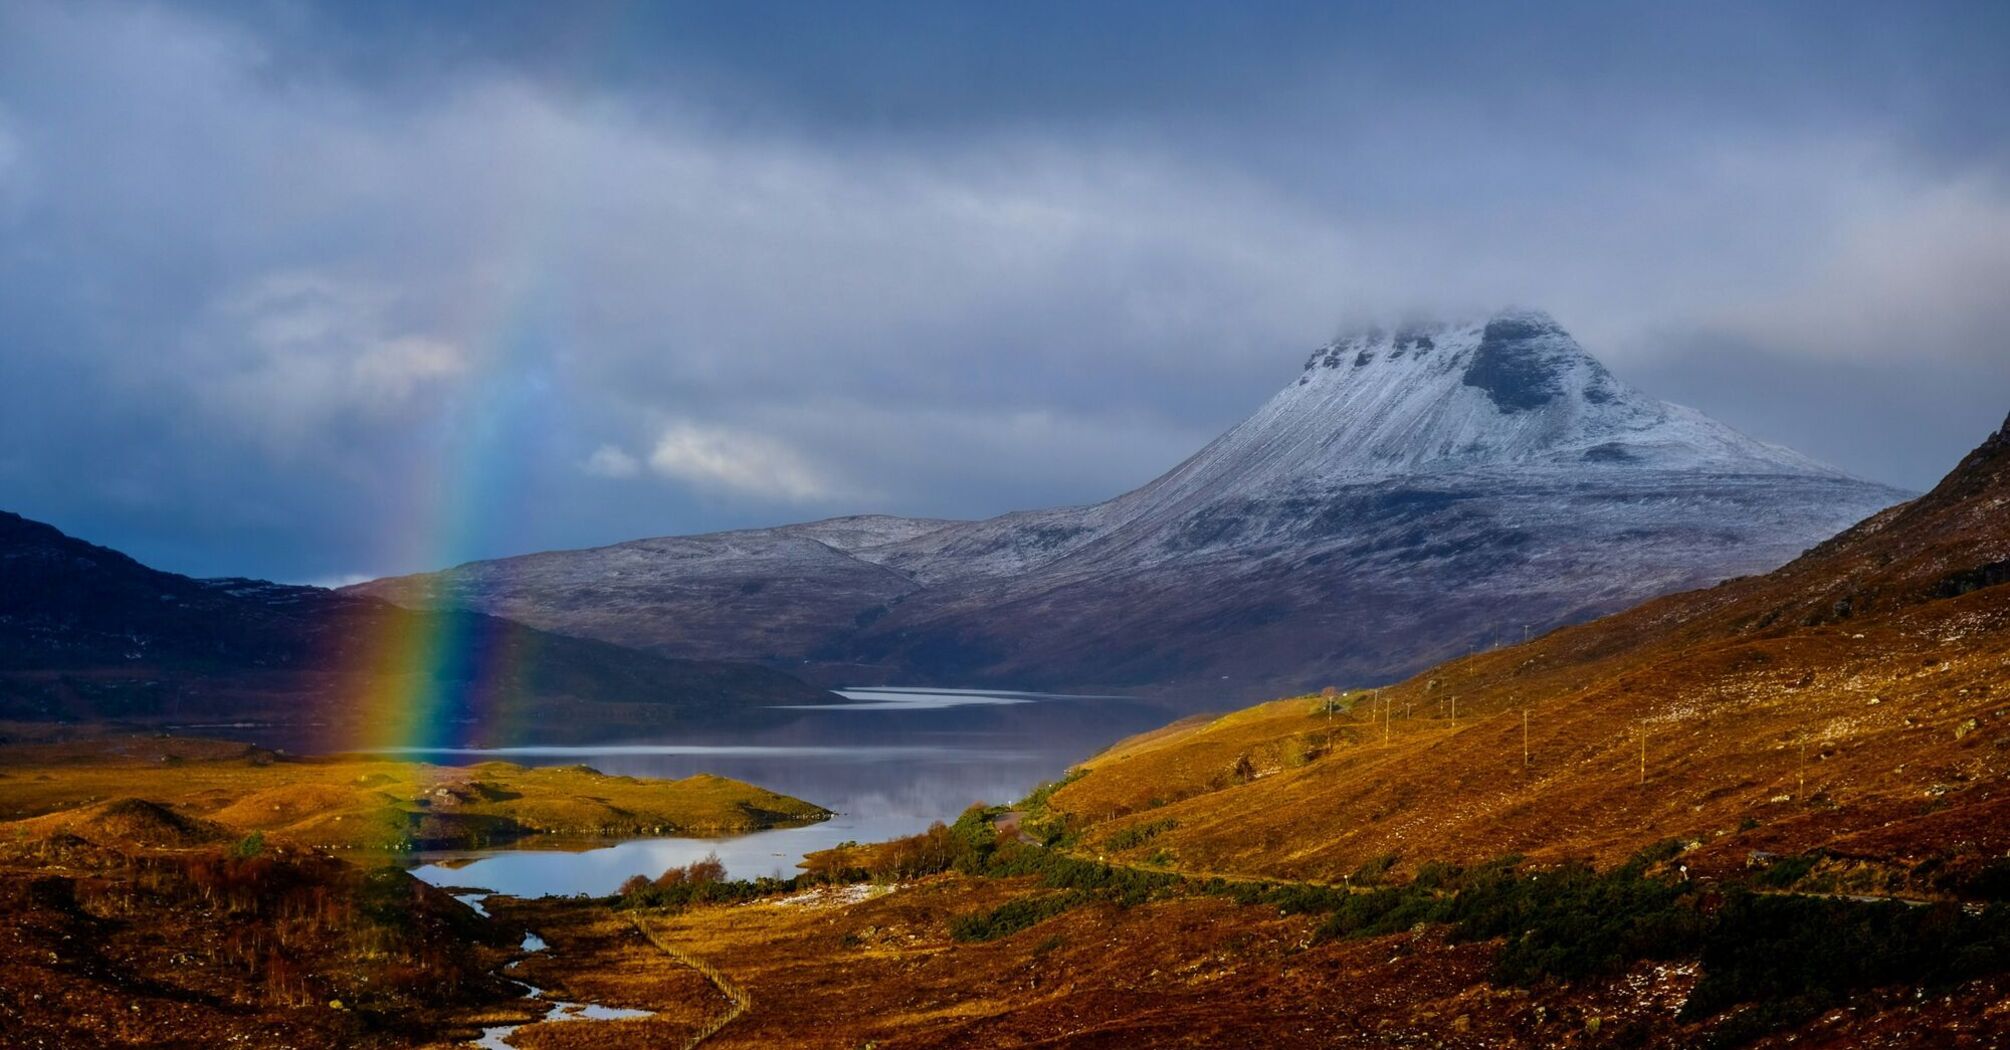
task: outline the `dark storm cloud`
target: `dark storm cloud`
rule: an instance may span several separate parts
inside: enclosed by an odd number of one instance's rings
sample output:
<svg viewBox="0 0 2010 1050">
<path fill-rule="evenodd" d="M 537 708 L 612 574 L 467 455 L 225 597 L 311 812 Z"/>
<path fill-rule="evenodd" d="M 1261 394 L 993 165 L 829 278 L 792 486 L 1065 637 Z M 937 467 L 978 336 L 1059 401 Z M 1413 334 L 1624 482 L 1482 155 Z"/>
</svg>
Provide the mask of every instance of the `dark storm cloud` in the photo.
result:
<svg viewBox="0 0 2010 1050">
<path fill-rule="evenodd" d="M 301 4 L 182 6 L 15 3 L 0 9 L 0 503 L 185 571 L 323 578 L 425 567 L 436 560 L 861 510 L 962 516 L 1105 496 L 1170 466 L 1288 380 L 1303 351 L 1349 320 L 1530 302 L 1548 306 L 1625 377 L 1866 475 L 1921 488 L 1999 420 L 2010 398 L 2010 197 L 2006 15 L 1994 7 L 1708 5 L 1629 13 L 1593 4 L 1536 18 L 1502 4 L 1235 10 L 1226 5 L 815 5 Z"/>
</svg>

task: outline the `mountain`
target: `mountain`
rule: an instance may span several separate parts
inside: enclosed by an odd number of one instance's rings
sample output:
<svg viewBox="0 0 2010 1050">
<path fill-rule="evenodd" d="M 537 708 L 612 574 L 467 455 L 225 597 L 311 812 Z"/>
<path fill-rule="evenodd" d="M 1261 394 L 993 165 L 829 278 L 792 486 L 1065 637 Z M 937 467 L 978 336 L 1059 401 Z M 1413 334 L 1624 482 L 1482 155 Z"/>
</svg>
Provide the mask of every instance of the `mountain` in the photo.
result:
<svg viewBox="0 0 2010 1050">
<path fill-rule="evenodd" d="M 525 556 L 361 585 L 359 591 L 417 607 L 465 607 L 671 655 L 753 657 L 828 681 L 1143 690 L 1206 699 L 1271 695 L 1318 683 L 1385 681 L 1471 649 L 1624 608 L 1646 597 L 1772 568 L 1904 493 L 1859 480 L 1644 394 L 1617 379 L 1546 314 L 1512 310 L 1480 321 L 1357 334 L 1313 352 L 1300 376 L 1244 422 L 1143 488 L 1091 506 L 1016 513 L 977 523 L 860 518 Z"/>
<path fill-rule="evenodd" d="M 1769 857 L 1808 857 L 1815 877 L 1861 892 L 2000 896 L 2010 874 L 2010 692 L 2010 420 L 1923 498 L 1876 514 L 1772 573 L 1652 601 L 1625 613 L 1455 661 L 1369 695 L 1293 699 L 1167 728 L 1097 755 L 1051 802 L 1096 851 L 1098 842 L 1141 843 L 1191 869 L 1337 879 L 1380 857 L 1461 862 L 1519 853 L 1543 862 L 1589 856 L 1609 863 L 1671 837 L 1691 844 L 1684 858 L 1692 872 L 1730 874 Z"/>
<path fill-rule="evenodd" d="M 820 703 L 832 696 L 777 671 L 757 666 L 674 659 L 547 632 L 471 611 L 417 612 L 364 596 L 244 579 L 200 580 L 148 568 L 123 554 L 69 537 L 50 526 L 0 511 L 0 720 L 117 720 L 155 724 L 243 720 L 328 728 L 330 740 L 358 740 L 374 720 L 400 714 L 365 709 L 369 698 L 410 694 L 418 681 L 450 698 L 453 738 L 496 742 L 496 734 L 513 731 L 576 737 L 729 722 L 765 705 Z M 410 642 L 435 637 L 453 638 L 467 658 L 446 667 L 431 666 Z"/>
</svg>

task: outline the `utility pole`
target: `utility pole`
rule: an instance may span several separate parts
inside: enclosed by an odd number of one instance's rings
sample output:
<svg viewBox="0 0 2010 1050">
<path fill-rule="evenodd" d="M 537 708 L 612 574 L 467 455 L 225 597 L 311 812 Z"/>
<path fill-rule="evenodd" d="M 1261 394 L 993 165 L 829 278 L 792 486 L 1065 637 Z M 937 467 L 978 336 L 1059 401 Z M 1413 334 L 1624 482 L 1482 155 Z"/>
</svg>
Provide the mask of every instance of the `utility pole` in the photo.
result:
<svg viewBox="0 0 2010 1050">
<path fill-rule="evenodd" d="M 1456 730 L 1457 720 L 1457 698 L 1455 694 L 1450 700 L 1451 710 L 1451 727 Z"/>
<path fill-rule="evenodd" d="M 1383 698 L 1385 733 L 1384 745 L 1385 749 L 1390 746 L 1392 725 L 1392 698 Z"/>
<path fill-rule="evenodd" d="M 1525 706 L 1523 710 L 1523 732 L 1522 736 L 1523 750 L 1523 771 L 1527 771 L 1530 765 L 1529 740 L 1529 711 Z"/>
<path fill-rule="evenodd" d="M 1639 726 L 1640 760 L 1640 784 L 1644 785 L 1646 779 L 1647 763 L 1647 722 L 1643 719 Z"/>
<path fill-rule="evenodd" d="M 1804 729 L 1800 734 L 1799 745 L 1799 758 L 1797 772 L 1798 781 L 1797 786 L 1796 801 L 1805 803 L 1805 783 L 1806 733 Z"/>
</svg>

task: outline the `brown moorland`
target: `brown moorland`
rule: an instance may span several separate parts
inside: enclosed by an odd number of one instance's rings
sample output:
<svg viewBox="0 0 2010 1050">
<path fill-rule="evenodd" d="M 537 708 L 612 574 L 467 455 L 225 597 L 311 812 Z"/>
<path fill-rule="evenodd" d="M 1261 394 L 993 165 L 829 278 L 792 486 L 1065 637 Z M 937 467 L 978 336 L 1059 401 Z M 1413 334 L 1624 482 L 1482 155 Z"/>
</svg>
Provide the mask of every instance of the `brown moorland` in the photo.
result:
<svg viewBox="0 0 2010 1050">
<path fill-rule="evenodd" d="M 611 1002 L 648 1007 L 681 987 L 681 1008 L 659 1019 L 610 1025 L 534 1024 L 516 1037 L 520 1047 L 671 1047 L 701 1019 L 721 1020 L 730 1008 L 718 991 L 698 986 L 689 965 L 664 954 L 651 939 L 716 970 L 741 989 L 749 1005 L 702 1043 L 707 1048 L 805 1047 L 837 1050 L 983 1047 L 1560 1047 L 1686 1045 L 1830 1047 L 1988 1045 L 2010 1036 L 2010 978 L 1994 975 L 1923 996 L 1903 987 L 1859 990 L 1844 1004 L 1756 1032 L 1736 1027 L 1738 1014 L 1690 1020 L 1679 1012 L 1700 982 L 1694 960 L 1646 960 L 1574 980 L 1520 984 L 1499 980 L 1500 941 L 1459 939 L 1438 924 L 1366 938 L 1323 937 L 1318 916 L 1206 894 L 1178 893 L 1130 906 L 1090 899 L 1010 934 L 981 942 L 957 937 L 959 921 L 1056 895 L 1038 878 L 947 874 L 914 880 L 817 888 L 750 901 L 628 913 L 651 934 L 640 937 L 622 912 L 574 901 L 503 902 L 498 914 L 534 926 L 554 942 L 548 978 Z"/>
<path fill-rule="evenodd" d="M 819 807 L 724 778 L 701 776 L 671 782 L 607 776 L 586 768 L 528 769 L 501 762 L 457 769 L 370 759 L 291 759 L 239 743 L 149 736 L 106 735 L 0 746 L 0 861 L 0 1045 L 29 1047 L 184 1046 L 330 1047 L 426 1045 L 461 1041 L 482 1025 L 529 1021 L 542 1012 L 499 970 L 521 941 L 523 927 L 487 918 L 393 866 L 372 866 L 373 850 L 502 841 L 530 834 L 558 844 L 583 835 L 740 832 L 825 818 Z M 353 863 L 316 847 L 361 847 Z"/>
<path fill-rule="evenodd" d="M 455 1041 L 480 1025 L 528 1018 L 516 987 L 495 974 L 521 933 L 480 917 L 450 896 L 392 868 L 368 869 L 319 852 L 255 842 L 217 842 L 222 829 L 150 803 L 131 801 L 108 806 L 77 832 L 0 836 L 0 1045 L 28 1048 L 173 1047 L 393 1047 Z"/>
</svg>

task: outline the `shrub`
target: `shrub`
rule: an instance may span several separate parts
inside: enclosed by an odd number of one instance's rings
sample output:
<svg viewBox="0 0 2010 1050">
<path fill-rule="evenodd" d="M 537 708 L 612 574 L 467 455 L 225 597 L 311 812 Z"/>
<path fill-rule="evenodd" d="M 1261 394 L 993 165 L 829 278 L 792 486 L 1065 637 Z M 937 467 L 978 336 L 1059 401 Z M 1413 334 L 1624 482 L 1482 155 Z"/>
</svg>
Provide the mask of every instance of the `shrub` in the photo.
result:
<svg viewBox="0 0 2010 1050">
<path fill-rule="evenodd" d="M 1785 889 L 1799 882 L 1811 872 L 1819 858 L 1812 854 L 1776 859 L 1760 871 L 1753 879 L 1757 884 L 1771 888 Z"/>
<path fill-rule="evenodd" d="M 1799 1004 L 1794 1016 L 1841 1002 L 1854 990 L 1893 984 L 1924 985 L 1951 983 L 2010 968 L 2010 908 L 1992 904 L 1979 915 L 1968 915 L 1956 904 L 1911 905 L 1899 902 L 1869 902 L 1736 892 L 1727 899 L 1702 944 L 1703 977 L 1684 1009 L 1687 1017 L 1708 1016 L 1740 1003 Z"/>
<path fill-rule="evenodd" d="M 950 922 L 951 936 L 958 941 L 981 942 L 1002 938 L 1026 929 L 1052 918 L 1090 899 L 1088 894 L 1075 891 L 1037 897 L 1013 899 L 988 912 L 955 917 Z"/>
<path fill-rule="evenodd" d="M 1624 865 L 1625 869 L 1638 873 L 1643 872 L 1657 865 L 1673 859 L 1681 854 L 1686 846 L 1684 840 L 1678 837 L 1665 839 L 1640 849 Z"/>
<path fill-rule="evenodd" d="M 1157 836 L 1178 826 L 1178 820 L 1168 817 L 1133 825 L 1121 829 L 1109 837 L 1105 847 L 1112 852 L 1122 852 L 1145 844 Z"/>
<path fill-rule="evenodd" d="M 1359 866 L 1348 879 L 1353 885 L 1372 886 L 1381 884 L 1388 873 L 1398 861 L 1398 855 L 1391 853 L 1372 858 Z"/>
<path fill-rule="evenodd" d="M 1603 875 L 1582 864 L 1523 873 L 1516 859 L 1510 858 L 1469 870 L 1427 864 L 1410 884 L 1340 897 L 1315 936 L 1323 938 L 1385 935 L 1426 923 L 1450 923 L 1454 937 L 1462 940 L 1505 939 L 1494 977 L 1506 983 L 1526 984 L 1613 972 L 1638 959 L 1675 957 L 1697 950 L 1703 919 L 1692 903 L 1689 884 L 1642 876 L 1630 865 Z"/>
<path fill-rule="evenodd" d="M 704 885 L 724 881 L 726 874 L 726 868 L 716 853 L 709 853 L 705 857 L 688 865 L 685 869 L 685 881 L 695 885 Z"/>
</svg>

